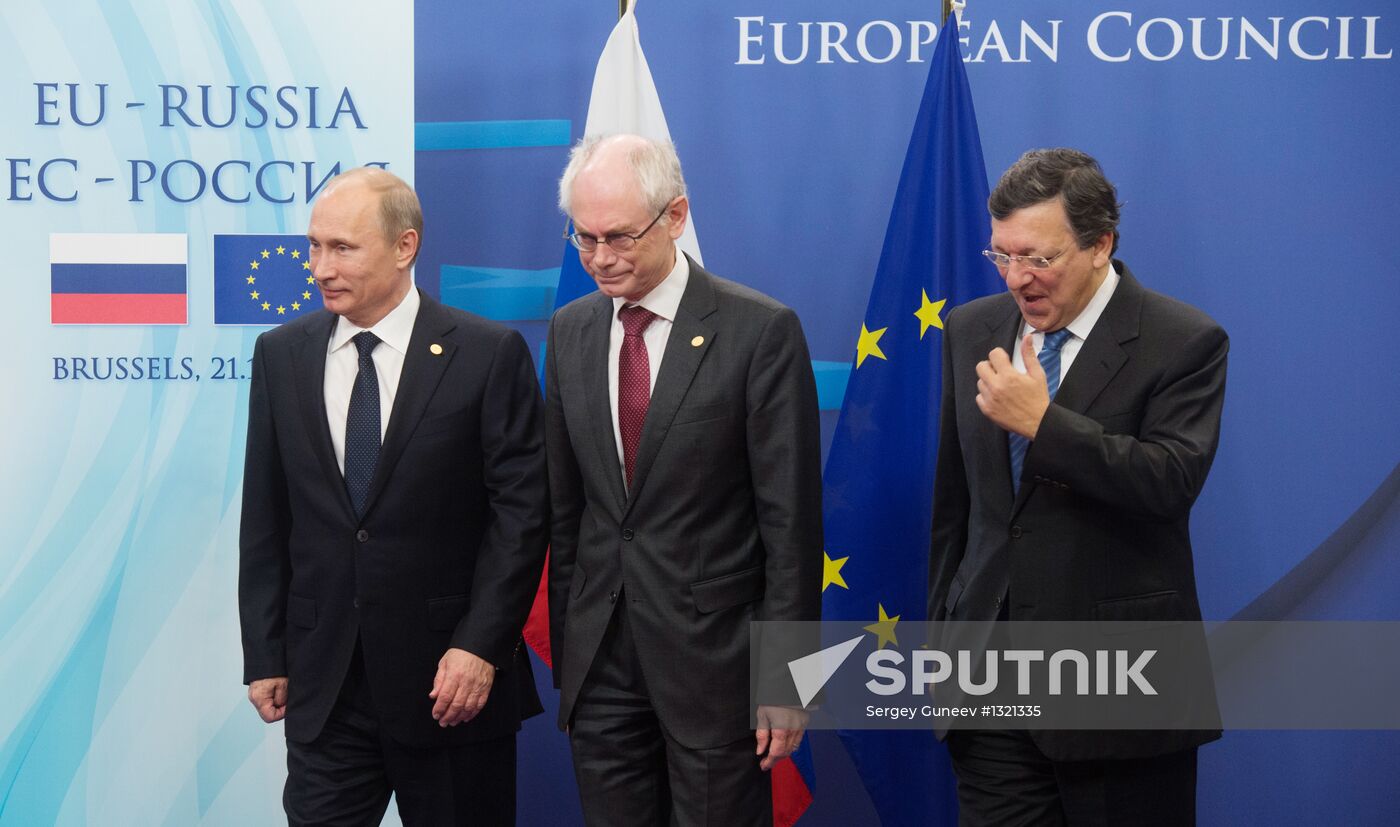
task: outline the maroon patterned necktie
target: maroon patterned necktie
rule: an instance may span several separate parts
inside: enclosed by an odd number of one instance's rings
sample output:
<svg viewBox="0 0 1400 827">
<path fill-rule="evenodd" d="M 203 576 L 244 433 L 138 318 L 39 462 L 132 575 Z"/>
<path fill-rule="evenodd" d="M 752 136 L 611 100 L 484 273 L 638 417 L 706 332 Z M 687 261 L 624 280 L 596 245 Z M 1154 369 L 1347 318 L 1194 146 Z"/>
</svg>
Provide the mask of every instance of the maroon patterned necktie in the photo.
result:
<svg viewBox="0 0 1400 827">
<path fill-rule="evenodd" d="M 643 336 L 646 329 L 657 316 L 650 311 L 635 305 L 622 307 L 618 313 L 624 329 L 624 337 L 619 354 L 617 412 L 623 451 L 626 482 L 631 486 L 638 447 L 651 393 L 649 359 Z"/>
</svg>

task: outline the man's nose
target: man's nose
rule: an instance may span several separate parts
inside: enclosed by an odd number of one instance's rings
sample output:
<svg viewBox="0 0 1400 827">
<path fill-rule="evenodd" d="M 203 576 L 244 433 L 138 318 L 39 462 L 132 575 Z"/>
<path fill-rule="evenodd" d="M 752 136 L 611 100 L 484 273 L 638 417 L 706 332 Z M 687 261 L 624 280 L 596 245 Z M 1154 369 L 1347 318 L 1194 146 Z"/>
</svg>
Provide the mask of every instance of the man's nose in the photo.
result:
<svg viewBox="0 0 1400 827">
<path fill-rule="evenodd" d="M 592 255 L 592 259 L 594 263 L 601 267 L 606 267 L 615 262 L 618 257 L 616 251 L 609 245 L 600 239 Z"/>
<path fill-rule="evenodd" d="M 1028 266 L 1017 260 L 1013 260 L 1005 271 L 1004 278 L 1009 288 L 1018 289 L 1027 285 L 1034 279 L 1034 273 Z"/>
</svg>

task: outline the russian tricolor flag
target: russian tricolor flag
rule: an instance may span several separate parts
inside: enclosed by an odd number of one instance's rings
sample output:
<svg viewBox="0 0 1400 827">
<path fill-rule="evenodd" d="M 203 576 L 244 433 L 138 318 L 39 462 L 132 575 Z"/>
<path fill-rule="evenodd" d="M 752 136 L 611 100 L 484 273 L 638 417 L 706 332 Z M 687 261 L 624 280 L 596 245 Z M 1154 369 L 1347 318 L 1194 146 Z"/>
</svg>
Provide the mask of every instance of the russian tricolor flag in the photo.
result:
<svg viewBox="0 0 1400 827">
<path fill-rule="evenodd" d="M 124 324 L 147 325 L 187 323 L 187 236 L 183 234 L 85 234 L 56 233 L 50 235 L 51 294 L 51 320 L 53 324 Z"/>
</svg>

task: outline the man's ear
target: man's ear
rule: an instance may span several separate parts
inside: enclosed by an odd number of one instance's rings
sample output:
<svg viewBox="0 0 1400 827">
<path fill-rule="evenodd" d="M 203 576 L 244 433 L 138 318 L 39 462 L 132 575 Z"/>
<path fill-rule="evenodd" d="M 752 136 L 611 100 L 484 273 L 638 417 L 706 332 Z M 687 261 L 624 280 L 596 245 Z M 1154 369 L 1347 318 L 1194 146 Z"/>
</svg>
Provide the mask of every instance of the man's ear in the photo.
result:
<svg viewBox="0 0 1400 827">
<path fill-rule="evenodd" d="M 1093 265 L 1096 270 L 1107 265 L 1111 258 L 1114 242 L 1116 235 L 1112 230 L 1101 235 L 1091 248 Z"/>
<path fill-rule="evenodd" d="M 673 200 L 667 208 L 667 231 L 672 240 L 678 239 L 684 232 L 688 218 L 688 198 L 682 195 Z"/>
<path fill-rule="evenodd" d="M 395 243 L 395 258 L 398 269 L 407 269 L 419 250 L 419 235 L 417 231 L 410 228 L 402 232 Z"/>
</svg>

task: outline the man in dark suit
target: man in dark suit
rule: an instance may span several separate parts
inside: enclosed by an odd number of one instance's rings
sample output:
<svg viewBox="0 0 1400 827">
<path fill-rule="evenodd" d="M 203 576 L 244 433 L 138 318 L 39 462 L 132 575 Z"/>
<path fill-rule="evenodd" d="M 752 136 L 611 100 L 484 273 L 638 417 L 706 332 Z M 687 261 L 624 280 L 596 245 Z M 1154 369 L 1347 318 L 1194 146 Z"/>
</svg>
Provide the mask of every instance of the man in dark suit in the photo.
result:
<svg viewBox="0 0 1400 827">
<path fill-rule="evenodd" d="M 378 825 L 393 792 L 406 825 L 512 824 L 515 804 L 515 734 L 523 718 L 541 711 L 520 635 L 542 569 L 547 527 L 547 484 L 539 394 L 528 350 L 517 332 L 440 304 L 413 288 L 410 272 L 421 242 L 422 218 L 417 197 L 405 183 L 384 170 L 361 167 L 334 178 L 317 200 L 308 230 L 310 271 L 326 307 L 259 336 L 253 360 L 241 530 L 240 609 L 249 698 L 265 721 L 285 720 L 289 764 L 284 803 L 290 824 Z"/>
<path fill-rule="evenodd" d="M 708 273 L 676 248 L 689 214 L 685 185 L 673 147 L 633 136 L 585 140 L 575 149 L 560 184 L 560 205 L 573 220 L 572 240 L 599 290 L 560 309 L 551 323 L 546 361 L 546 435 L 553 511 L 549 589 L 556 686 L 561 687 L 560 727 L 568 728 L 585 816 L 589 824 L 771 825 L 769 768 L 796 748 L 807 720 L 795 711 L 759 706 L 756 729 L 749 709 L 750 621 L 818 620 L 822 553 L 818 408 L 807 346 L 795 313 L 766 296 Z"/>
<path fill-rule="evenodd" d="M 1122 262 L 1111 258 L 1118 243 L 1116 192 L 1092 157 L 1070 149 L 1030 151 L 1005 173 L 989 200 L 993 231 L 987 256 L 999 268 L 1009 291 L 956 308 L 945 321 L 941 430 L 934 500 L 929 618 L 952 621 L 1196 621 L 1200 620 L 1187 518 L 1217 451 L 1229 339 L 1203 312 L 1143 288 Z M 1219 735 L 1211 730 L 1102 731 L 1023 731 L 966 730 L 949 734 L 963 824 L 1193 824 L 1197 746 Z"/>
</svg>

